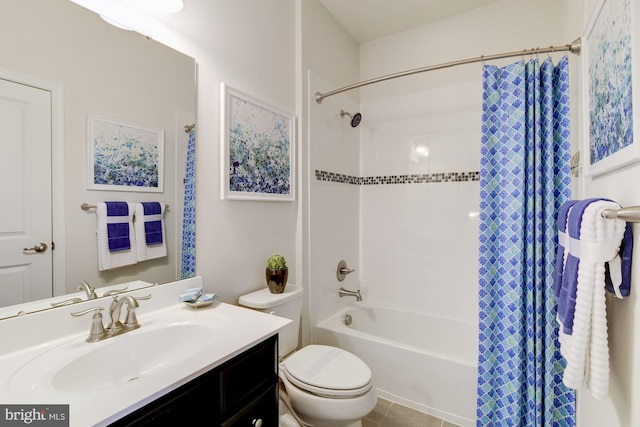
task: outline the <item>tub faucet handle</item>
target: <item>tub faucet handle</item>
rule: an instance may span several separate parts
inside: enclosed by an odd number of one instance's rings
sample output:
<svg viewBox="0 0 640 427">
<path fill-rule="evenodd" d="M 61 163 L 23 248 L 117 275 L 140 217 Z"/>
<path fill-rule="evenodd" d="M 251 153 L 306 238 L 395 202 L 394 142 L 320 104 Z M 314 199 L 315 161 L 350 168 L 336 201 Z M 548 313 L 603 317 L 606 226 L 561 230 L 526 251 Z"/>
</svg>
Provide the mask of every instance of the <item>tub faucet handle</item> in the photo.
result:
<svg viewBox="0 0 640 427">
<path fill-rule="evenodd" d="M 337 270 L 336 273 L 338 281 L 342 281 L 347 277 L 345 276 L 355 271 L 355 269 L 348 269 L 346 261 L 342 260 L 340 260 L 338 264 Z"/>
</svg>

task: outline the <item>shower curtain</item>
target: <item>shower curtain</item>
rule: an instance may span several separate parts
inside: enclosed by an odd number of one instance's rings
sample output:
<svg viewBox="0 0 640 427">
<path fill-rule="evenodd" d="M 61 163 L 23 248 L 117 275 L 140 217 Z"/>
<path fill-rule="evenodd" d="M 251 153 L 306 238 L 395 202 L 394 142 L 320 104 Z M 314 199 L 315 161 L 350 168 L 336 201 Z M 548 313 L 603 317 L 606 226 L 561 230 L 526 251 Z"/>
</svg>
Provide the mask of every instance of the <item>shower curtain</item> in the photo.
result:
<svg viewBox="0 0 640 427">
<path fill-rule="evenodd" d="M 565 56 L 555 67 L 551 59 L 523 61 L 502 68 L 486 65 L 483 71 L 483 106 L 480 184 L 479 357 L 477 395 L 477 426 L 575 426 L 575 394 L 562 383 L 563 362 L 557 339 L 556 305 L 551 288 L 557 237 L 555 220 L 559 206 L 570 197 L 569 87 L 568 78 L 568 60 Z"/>
<path fill-rule="evenodd" d="M 189 137 L 187 153 L 185 183 L 184 205 L 183 216 L 182 257 L 181 262 L 181 278 L 189 278 L 195 276 L 195 129 L 189 130 Z"/>
</svg>

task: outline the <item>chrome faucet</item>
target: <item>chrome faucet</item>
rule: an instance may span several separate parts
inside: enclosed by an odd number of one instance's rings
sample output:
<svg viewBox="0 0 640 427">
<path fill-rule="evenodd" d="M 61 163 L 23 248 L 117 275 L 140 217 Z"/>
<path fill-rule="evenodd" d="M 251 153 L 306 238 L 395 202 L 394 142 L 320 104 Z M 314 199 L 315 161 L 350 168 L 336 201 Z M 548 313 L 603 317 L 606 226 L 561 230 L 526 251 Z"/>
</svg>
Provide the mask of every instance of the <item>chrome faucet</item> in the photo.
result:
<svg viewBox="0 0 640 427">
<path fill-rule="evenodd" d="M 352 296 L 356 297 L 356 301 L 361 301 L 363 300 L 359 289 L 356 291 L 352 291 L 341 287 L 339 291 L 339 296 L 341 297 L 348 296 Z"/>
<path fill-rule="evenodd" d="M 111 321 L 107 327 L 107 330 L 111 336 L 117 335 L 131 330 L 136 329 L 140 326 L 135 315 L 135 308 L 139 307 L 137 300 L 128 294 L 120 299 L 114 295 L 109 311 Z M 125 325 L 120 322 L 121 311 L 123 304 L 127 304 L 127 315 L 125 319 Z"/>
<path fill-rule="evenodd" d="M 96 299 L 97 295 L 94 288 L 93 288 L 85 281 L 81 281 L 76 284 L 75 290 L 78 291 L 84 290 L 87 296 L 88 301 L 89 300 Z"/>
<path fill-rule="evenodd" d="M 89 335 L 86 340 L 88 342 L 95 342 L 131 331 L 140 327 L 134 310 L 139 306 L 138 299 L 150 299 L 152 295 L 136 298 L 130 295 L 128 295 L 120 299 L 116 296 L 114 296 L 109 309 L 110 322 L 105 329 L 102 321 L 102 307 L 94 307 L 79 312 L 71 313 L 74 317 L 83 315 L 94 311 L 92 323 Z M 127 304 L 127 312 L 124 324 L 120 320 L 122 306 Z"/>
</svg>

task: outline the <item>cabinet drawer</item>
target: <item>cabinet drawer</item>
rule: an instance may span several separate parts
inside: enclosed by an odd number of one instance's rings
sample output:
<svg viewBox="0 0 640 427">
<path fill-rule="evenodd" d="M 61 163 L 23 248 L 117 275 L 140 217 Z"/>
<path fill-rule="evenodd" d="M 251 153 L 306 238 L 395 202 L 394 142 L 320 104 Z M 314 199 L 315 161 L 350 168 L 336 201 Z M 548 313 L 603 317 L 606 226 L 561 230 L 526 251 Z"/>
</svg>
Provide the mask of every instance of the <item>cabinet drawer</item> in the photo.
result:
<svg viewBox="0 0 640 427">
<path fill-rule="evenodd" d="M 220 370 L 220 411 L 222 415 L 229 411 L 235 411 L 260 395 L 268 388 L 277 383 L 277 375 L 278 369 L 277 362 L 278 358 L 277 335 L 270 338 L 222 366 Z"/>
<path fill-rule="evenodd" d="M 225 427 L 252 427 L 263 426 L 261 427 L 277 426 L 279 422 L 278 420 L 279 416 L 278 408 L 279 392 L 277 383 L 245 407 L 240 412 L 229 419 L 220 426 Z"/>
</svg>

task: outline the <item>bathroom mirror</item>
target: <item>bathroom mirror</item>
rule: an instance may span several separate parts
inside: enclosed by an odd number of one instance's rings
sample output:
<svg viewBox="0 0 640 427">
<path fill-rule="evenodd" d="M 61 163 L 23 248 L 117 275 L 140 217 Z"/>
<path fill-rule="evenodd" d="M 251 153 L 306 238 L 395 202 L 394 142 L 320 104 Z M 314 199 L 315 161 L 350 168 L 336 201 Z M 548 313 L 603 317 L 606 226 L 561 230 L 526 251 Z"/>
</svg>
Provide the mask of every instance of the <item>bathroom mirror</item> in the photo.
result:
<svg viewBox="0 0 640 427">
<path fill-rule="evenodd" d="M 196 102 L 195 60 L 183 54 L 135 32 L 113 27 L 93 12 L 66 0 L 3 0 L 0 22 L 0 79 L 7 81 L 44 81 L 58 86 L 62 96 L 52 102 L 52 121 L 58 120 L 62 130 L 63 160 L 59 165 L 52 161 L 53 186 L 64 181 L 63 188 L 53 188 L 53 225 L 64 231 L 62 242 L 55 250 L 64 250 L 64 263 L 56 265 L 54 258 L 53 269 L 64 270 L 64 283 L 54 283 L 52 295 L 75 292 L 75 284 L 84 280 L 95 288 L 110 287 L 120 283 L 163 283 L 177 280 L 181 274 L 182 228 L 186 156 L 189 138 L 184 126 L 194 125 Z M 88 189 L 88 168 L 93 168 L 93 161 L 88 154 L 88 116 L 100 116 L 113 120 L 161 130 L 163 135 L 163 192 L 108 191 Z M 157 201 L 168 206 L 164 216 L 167 256 L 111 270 L 99 271 L 97 258 L 96 209 L 81 210 L 82 203 L 93 205 L 103 201 L 123 201 L 134 202 Z M 0 307 L 32 300 L 26 291 L 22 301 L 0 300 Z M 12 182 L 2 182 L 3 187 Z"/>
</svg>

